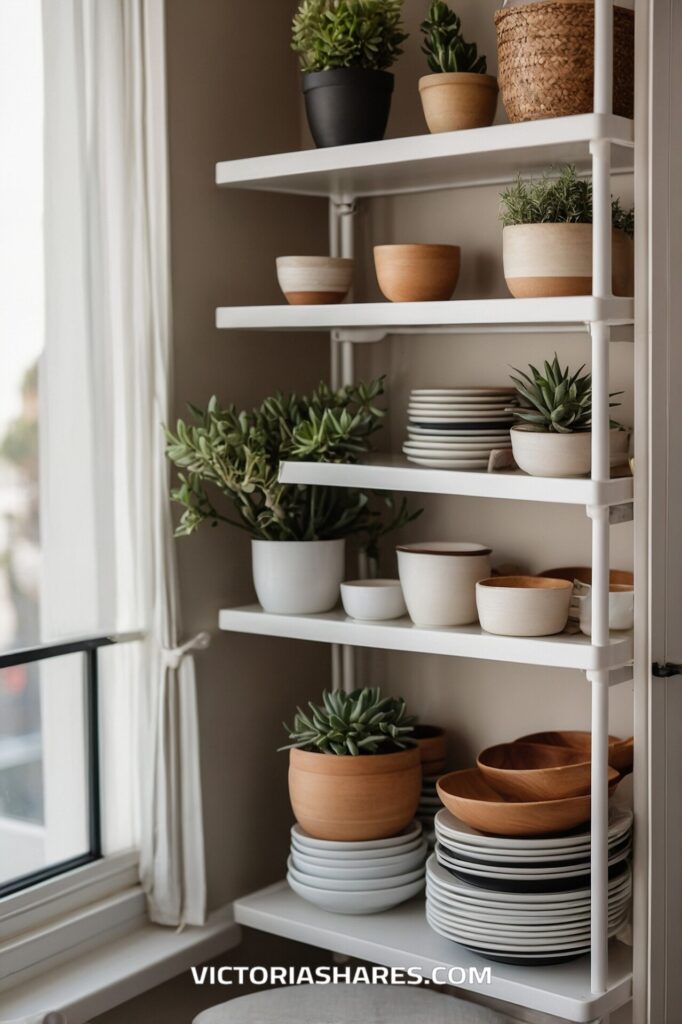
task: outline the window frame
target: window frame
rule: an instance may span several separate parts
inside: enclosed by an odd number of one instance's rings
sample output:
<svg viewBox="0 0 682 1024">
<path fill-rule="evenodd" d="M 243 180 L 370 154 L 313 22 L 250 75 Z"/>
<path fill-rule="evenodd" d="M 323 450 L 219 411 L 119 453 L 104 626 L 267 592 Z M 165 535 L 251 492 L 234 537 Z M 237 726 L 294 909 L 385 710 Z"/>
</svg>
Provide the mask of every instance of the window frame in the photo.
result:
<svg viewBox="0 0 682 1024">
<path fill-rule="evenodd" d="M 6 899 L 72 871 L 103 860 L 100 755 L 99 702 L 99 666 L 98 653 L 101 648 L 143 640 L 145 635 L 142 631 L 133 633 L 103 635 L 81 638 L 69 638 L 28 648 L 13 649 L 0 653 L 0 670 L 21 665 L 39 662 L 72 654 L 83 654 L 85 658 L 85 683 L 84 718 L 86 727 L 85 746 L 87 772 L 88 816 L 88 851 L 79 856 L 55 863 L 0 884 L 0 921 L 2 917 Z"/>
</svg>

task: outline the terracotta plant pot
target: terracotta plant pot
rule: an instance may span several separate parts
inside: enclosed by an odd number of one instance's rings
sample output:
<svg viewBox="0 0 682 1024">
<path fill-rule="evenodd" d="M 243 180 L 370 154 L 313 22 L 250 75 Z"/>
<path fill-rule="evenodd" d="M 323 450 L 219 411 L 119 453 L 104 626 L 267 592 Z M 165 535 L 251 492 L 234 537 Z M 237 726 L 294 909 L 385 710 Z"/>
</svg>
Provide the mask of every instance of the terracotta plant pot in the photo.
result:
<svg viewBox="0 0 682 1024">
<path fill-rule="evenodd" d="M 503 255 L 505 280 L 511 294 L 518 298 L 582 295 L 592 294 L 592 224 L 541 223 L 509 226 L 503 229 Z M 617 296 L 632 296 L 634 292 L 634 245 L 632 239 L 619 229 L 613 229 L 613 293 Z"/>
<path fill-rule="evenodd" d="M 287 256 L 277 258 L 276 262 L 278 282 L 289 304 L 296 305 L 323 304 L 333 304 L 342 302 L 347 295 L 352 284 L 354 261 L 351 259 L 315 256 Z"/>
<path fill-rule="evenodd" d="M 585 476 L 591 472 L 591 432 L 581 432 L 565 434 L 544 431 L 527 430 L 517 425 L 511 429 L 512 448 L 515 461 L 520 469 L 532 476 L 559 478 Z M 611 430 L 611 465 L 617 465 L 626 461 L 630 440 L 630 433 L 626 430 Z"/>
<path fill-rule="evenodd" d="M 459 279 L 461 247 L 448 245 L 407 244 L 403 245 L 381 245 L 374 248 L 375 265 L 379 286 L 384 296 L 391 302 L 447 301 L 451 298 Z"/>
<path fill-rule="evenodd" d="M 467 72 L 429 74 L 419 79 L 419 89 L 426 122 L 431 133 L 471 129 L 490 126 L 495 116 L 498 94 L 497 80 L 494 76 Z"/>
<path fill-rule="evenodd" d="M 394 753 L 353 756 L 340 756 L 309 752 L 296 749 L 290 751 L 289 790 L 291 804 L 297 821 L 308 834 L 318 839 L 338 841 L 361 841 L 387 838 L 396 835 L 413 820 L 419 800 L 422 781 L 420 750 L 416 747 Z"/>
<path fill-rule="evenodd" d="M 312 136 L 317 147 L 330 147 L 381 140 L 385 133 L 389 115 L 394 84 L 394 75 L 386 71 L 352 67 L 307 73 L 303 74 L 303 87 L 307 117 Z"/>
<path fill-rule="evenodd" d="M 445 771 L 447 762 L 447 735 L 442 728 L 430 725 L 416 725 L 411 737 L 416 740 L 420 754 L 423 776 L 428 777 L 439 775 Z"/>
</svg>

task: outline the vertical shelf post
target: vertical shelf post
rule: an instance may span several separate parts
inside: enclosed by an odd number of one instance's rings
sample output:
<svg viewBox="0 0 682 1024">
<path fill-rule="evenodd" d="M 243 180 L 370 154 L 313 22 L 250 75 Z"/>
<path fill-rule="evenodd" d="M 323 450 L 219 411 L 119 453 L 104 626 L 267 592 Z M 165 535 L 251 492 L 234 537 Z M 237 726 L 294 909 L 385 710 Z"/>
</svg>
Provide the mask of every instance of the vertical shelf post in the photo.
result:
<svg viewBox="0 0 682 1024">
<path fill-rule="evenodd" d="M 329 207 L 329 223 L 330 255 L 335 257 L 354 258 L 354 226 L 355 202 L 351 195 L 330 196 Z M 350 385 L 354 382 L 354 348 L 352 343 L 347 341 L 336 342 L 332 334 L 331 345 L 331 383 L 333 388 Z M 350 692 L 355 688 L 355 652 L 353 648 L 332 645 L 332 689 Z"/>
<path fill-rule="evenodd" d="M 594 993 L 606 992 L 608 980 L 608 785 L 609 687 L 608 672 L 601 671 L 588 674 L 592 689 L 591 890 L 591 988 Z M 612 223 L 610 181 L 611 171 L 611 143 L 601 138 L 591 142 L 593 193 L 593 295 L 605 300 L 612 295 Z M 600 482 L 610 479 L 609 341 L 611 328 L 605 322 L 591 324 L 592 355 L 592 479 Z M 592 522 L 592 643 L 600 647 L 609 643 L 610 528 L 608 507 L 599 506 L 588 509 Z M 595 0 L 595 44 L 594 111 L 599 114 L 611 114 L 613 99 L 613 0 Z"/>
</svg>

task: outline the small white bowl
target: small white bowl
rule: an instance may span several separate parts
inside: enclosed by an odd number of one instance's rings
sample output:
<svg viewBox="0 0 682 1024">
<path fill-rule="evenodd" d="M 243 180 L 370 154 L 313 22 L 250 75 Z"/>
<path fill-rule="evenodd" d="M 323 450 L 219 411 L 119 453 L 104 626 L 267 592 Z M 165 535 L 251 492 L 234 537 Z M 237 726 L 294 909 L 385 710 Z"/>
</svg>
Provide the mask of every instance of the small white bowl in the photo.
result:
<svg viewBox="0 0 682 1024">
<path fill-rule="evenodd" d="M 609 590 L 609 630 L 631 630 L 634 626 L 634 586 L 617 584 L 611 584 Z M 575 580 L 574 585 L 574 598 L 580 609 L 580 627 L 583 634 L 590 636 L 592 621 L 592 589 L 590 585 Z"/>
<path fill-rule="evenodd" d="M 347 615 L 357 620 L 366 621 L 380 621 L 397 619 L 406 615 L 407 609 L 399 580 L 385 579 L 347 581 L 341 584 L 342 603 Z"/>
<path fill-rule="evenodd" d="M 417 848 L 406 854 L 370 860 L 334 860 L 310 857 L 292 844 L 291 853 L 293 863 L 299 872 L 324 879 L 330 877 L 349 880 L 384 878 L 391 877 L 415 870 L 424 863 L 427 852 L 427 841 L 421 840 Z"/>
<path fill-rule="evenodd" d="M 342 302 L 350 290 L 352 283 L 354 262 L 352 259 L 316 256 L 284 256 L 276 260 L 278 282 L 288 302 L 293 305 L 333 304 Z"/>
<path fill-rule="evenodd" d="M 492 578 L 480 581 L 476 585 L 476 600 L 481 627 L 487 632 L 498 635 L 531 637 L 552 635 L 562 632 L 566 627 L 573 588 L 569 581 L 542 577 L 509 576 Z"/>
<path fill-rule="evenodd" d="M 291 888 L 301 897 L 323 909 L 333 913 L 353 915 L 361 915 L 383 912 L 413 897 L 423 890 L 425 883 L 424 877 L 405 885 L 379 890 L 368 890 L 349 892 L 334 891 L 307 885 L 300 882 L 288 873 L 287 880 Z"/>
<path fill-rule="evenodd" d="M 422 839 L 422 827 L 418 821 L 414 820 L 397 835 L 382 839 L 349 841 L 339 840 L 321 840 L 310 836 L 297 822 L 291 827 L 292 844 L 310 856 L 326 859 L 354 860 L 379 858 L 409 852 L 417 848 Z"/>
<path fill-rule="evenodd" d="M 424 864 L 409 872 L 398 875 L 369 879 L 365 878 L 353 879 L 346 879 L 330 876 L 324 878 L 317 876 L 311 877 L 303 870 L 295 866 L 294 860 L 291 855 L 287 862 L 288 873 L 299 883 L 330 891 L 341 892 L 376 891 L 394 888 L 414 882 L 423 877 L 425 873 Z"/>
</svg>

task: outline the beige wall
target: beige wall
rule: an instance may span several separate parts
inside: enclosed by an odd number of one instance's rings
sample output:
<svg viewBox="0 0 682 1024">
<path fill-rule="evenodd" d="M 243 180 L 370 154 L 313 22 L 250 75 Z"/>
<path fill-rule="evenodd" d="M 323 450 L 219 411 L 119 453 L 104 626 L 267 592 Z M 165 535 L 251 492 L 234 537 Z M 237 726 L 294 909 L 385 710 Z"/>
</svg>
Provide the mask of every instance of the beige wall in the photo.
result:
<svg viewBox="0 0 682 1024">
<path fill-rule="evenodd" d="M 302 113 L 295 63 L 287 47 L 292 3 L 281 0 L 167 0 L 177 410 L 187 399 L 202 403 L 215 391 L 224 399 L 247 405 L 271 390 L 308 387 L 327 372 L 326 340 L 305 336 L 237 336 L 213 329 L 213 310 L 219 304 L 279 301 L 273 270 L 274 256 L 289 251 L 325 252 L 326 209 L 321 202 L 219 191 L 212 182 L 215 161 L 311 145 Z M 286 760 L 273 752 L 280 739 L 280 721 L 298 700 L 313 696 L 329 681 L 327 649 L 301 643 L 218 635 L 215 626 L 218 607 L 252 600 L 247 540 L 221 528 L 178 543 L 185 633 L 210 628 L 215 634 L 213 648 L 197 658 L 210 904 L 214 907 L 283 875 L 290 814 L 286 793 Z M 589 728 L 589 688 L 582 673 L 426 656 L 364 653 L 358 657 L 363 679 L 404 694 L 423 719 L 449 728 L 453 764 L 469 765 L 480 747 L 540 728 Z M 510 364 L 520 366 L 558 352 L 561 359 L 579 364 L 590 359 L 587 336 L 474 336 L 393 338 L 358 352 L 358 377 L 387 373 L 391 416 L 385 445 L 400 451 L 407 394 L 415 386 L 504 383 Z M 362 203 L 357 220 L 360 299 L 377 297 L 371 261 L 371 244 L 392 241 L 453 242 L 463 246 L 463 269 L 457 297 L 504 296 L 496 188 L 480 189 Z M 430 497 L 420 502 L 427 511 L 410 531 L 411 537 L 481 540 L 493 546 L 495 561 L 516 562 L 533 572 L 559 564 L 590 562 L 590 524 L 582 510 L 525 503 Z M 406 0 L 406 19 L 412 35 L 399 67 L 389 136 L 418 135 L 424 130 L 416 82 L 425 69 L 416 32 L 427 2 Z M 193 990 L 186 977 L 101 1018 L 109 1024 L 163 1019 L 168 1024 L 184 1024 L 202 1007 L 225 997 Z M 493 0 L 458 0 L 466 37 L 477 39 L 495 73 Z M 313 955 L 295 944 L 273 944 L 273 940 L 251 933 L 248 945 L 234 954 L 238 962 L 290 962 Z M 631 347 L 613 346 L 613 382 L 628 389 L 622 420 L 632 422 Z M 613 693 L 612 732 L 625 736 L 631 729 L 631 688 L 623 687 Z M 613 566 L 631 568 L 631 527 L 613 529 Z M 384 552 L 385 571 L 396 572 L 391 543 Z M 631 181 L 620 178 L 617 189 L 630 199 Z"/>
</svg>

